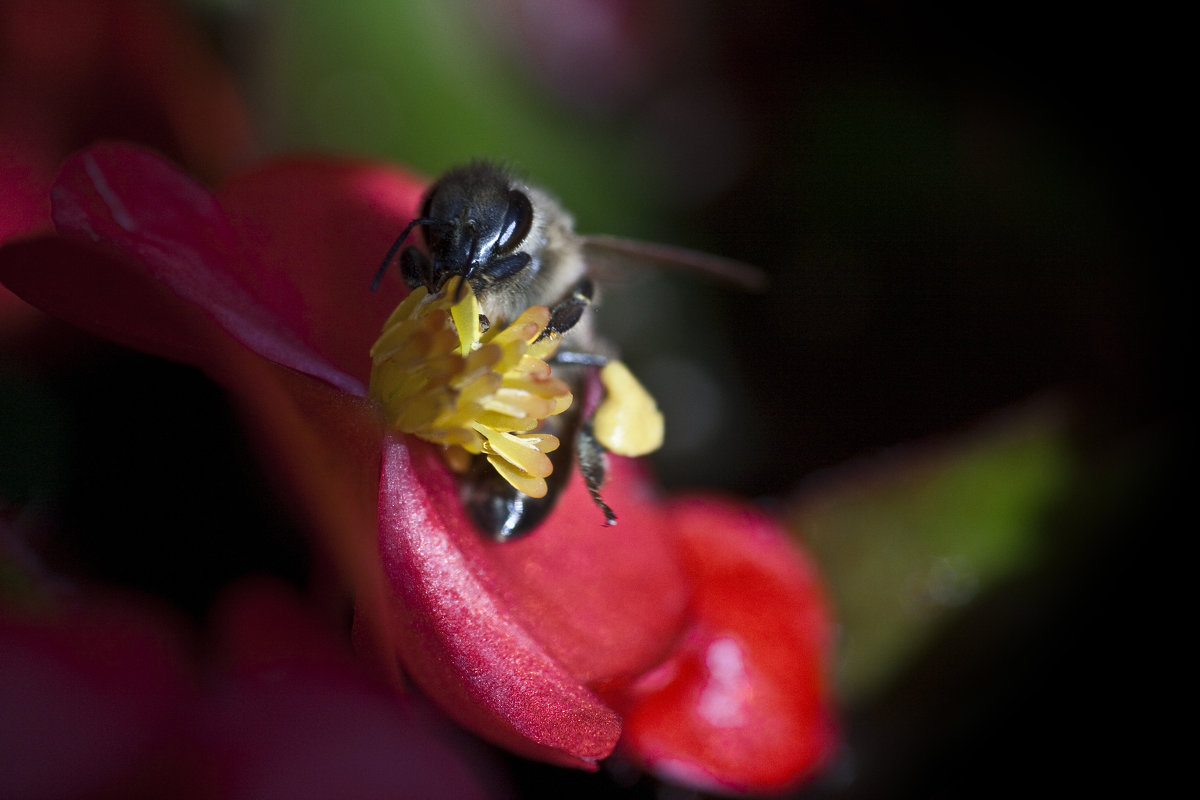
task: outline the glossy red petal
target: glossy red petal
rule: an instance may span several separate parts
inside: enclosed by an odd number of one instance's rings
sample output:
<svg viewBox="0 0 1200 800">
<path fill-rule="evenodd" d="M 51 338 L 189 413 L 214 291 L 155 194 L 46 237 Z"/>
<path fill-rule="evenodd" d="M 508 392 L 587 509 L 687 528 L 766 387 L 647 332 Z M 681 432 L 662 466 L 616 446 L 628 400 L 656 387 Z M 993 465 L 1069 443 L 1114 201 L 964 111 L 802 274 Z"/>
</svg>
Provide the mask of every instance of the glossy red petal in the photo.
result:
<svg viewBox="0 0 1200 800">
<path fill-rule="evenodd" d="M 690 580 L 669 537 L 670 524 L 649 480 L 636 461 L 611 456 L 603 496 L 619 518 L 615 527 L 604 527 L 604 517 L 589 496 L 577 469 L 555 510 L 536 532 L 508 543 L 485 542 L 485 552 L 493 590 L 544 649 L 578 679 L 599 690 L 611 681 L 627 680 L 663 660 L 682 632 L 689 601 Z"/>
<path fill-rule="evenodd" d="M 391 437 L 385 442 L 380 497 L 380 545 L 394 600 L 394 644 L 413 679 L 462 725 L 517 753 L 563 765 L 594 768 L 595 762 L 608 755 L 619 737 L 620 725 L 617 715 L 556 661 L 514 616 L 496 582 L 484 539 L 465 522 L 452 484 L 430 447 L 418 445 L 412 449 Z"/>
<path fill-rule="evenodd" d="M 351 393 L 364 394 L 362 383 L 343 373 L 315 352 L 246 286 L 240 276 L 262 268 L 255 254 L 244 249 L 214 195 L 153 152 L 130 145 L 105 142 L 81 152 L 67 161 L 52 192 L 55 224 L 63 237 L 78 244 L 93 245 L 128 268 L 120 275 L 106 281 L 107 274 L 89 282 L 88 308 L 101 309 L 107 327 L 122 328 L 121 320 L 141 335 L 153 334 L 138 317 L 147 314 L 147 299 L 167 292 L 176 299 L 170 304 L 194 306 L 240 343 L 265 358 L 319 378 Z M 75 322 L 48 303 L 73 306 L 61 296 L 78 290 L 80 273 L 94 266 L 58 264 L 53 271 L 43 271 L 31 279 L 38 281 L 43 310 Z M 172 339 L 171 331 L 160 331 L 165 336 Z"/>
<path fill-rule="evenodd" d="M 694 587 L 694 622 L 677 654 L 663 666 L 642 678 L 625 696 L 613 702 L 625 713 L 624 750 L 654 771 L 678 781 L 702 787 L 747 792 L 775 792 L 794 785 L 823 764 L 836 744 L 827 675 L 831 622 L 814 567 L 796 551 L 771 519 L 735 504 L 698 498 L 674 502 L 672 518 Z"/>
<path fill-rule="evenodd" d="M 383 322 L 407 292 L 395 264 L 375 293 L 369 286 L 388 248 L 416 213 L 425 183 L 400 170 L 379 164 L 311 157 L 274 161 L 233 178 L 218 191 L 219 200 L 246 248 L 259 256 L 254 262 L 246 261 L 238 279 L 308 344 L 341 369 L 366 383 L 370 367 L 368 351 L 380 332 Z"/>
</svg>

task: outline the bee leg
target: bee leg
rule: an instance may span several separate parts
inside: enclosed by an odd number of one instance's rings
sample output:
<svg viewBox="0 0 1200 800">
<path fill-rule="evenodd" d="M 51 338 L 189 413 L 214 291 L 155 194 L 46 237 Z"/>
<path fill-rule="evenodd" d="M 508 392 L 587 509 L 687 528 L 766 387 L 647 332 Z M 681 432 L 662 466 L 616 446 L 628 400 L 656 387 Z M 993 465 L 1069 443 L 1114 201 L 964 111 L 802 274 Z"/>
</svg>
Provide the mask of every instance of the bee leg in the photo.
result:
<svg viewBox="0 0 1200 800">
<path fill-rule="evenodd" d="M 610 360 L 609 356 L 582 351 L 569 351 L 559 350 L 551 357 L 550 362 L 556 365 L 576 365 L 596 367 L 602 367 Z"/>
<path fill-rule="evenodd" d="M 562 334 L 568 331 L 578 323 L 585 309 L 592 304 L 594 293 L 594 284 L 590 279 L 585 277 L 576 284 L 571 293 L 552 308 L 549 322 L 539 338 L 544 338 L 552 334 Z"/>
<path fill-rule="evenodd" d="M 428 286 L 433 291 L 435 277 L 432 263 L 426 254 L 414 246 L 409 246 L 400 252 L 400 261 L 401 273 L 406 285 L 411 289 L 420 286 Z"/>
<path fill-rule="evenodd" d="M 564 334 L 573 328 L 580 320 L 584 310 L 591 305 L 594 293 L 594 283 L 588 278 L 583 278 L 578 282 L 569 295 L 553 307 L 549 323 L 539 337 L 541 339 L 553 334 Z M 549 359 L 555 365 L 603 366 L 608 360 L 607 356 L 588 352 L 569 350 L 559 350 Z"/>
<path fill-rule="evenodd" d="M 505 541 L 531 533 L 552 511 L 570 476 L 572 459 L 578 462 L 588 492 L 603 515 L 606 527 L 616 524 L 616 515 L 601 497 L 600 490 L 606 475 L 606 452 L 594 436 L 589 423 L 581 424 L 581 413 L 577 404 L 566 411 L 545 421 L 539 431 L 556 435 L 562 444 L 549 454 L 554 470 L 546 480 L 548 489 L 544 498 L 533 498 L 518 491 L 505 481 L 484 458 L 477 458 L 470 472 L 460 484 L 463 503 L 470 518 L 477 528 L 499 541 Z M 594 286 L 590 279 L 584 278 L 577 283 L 570 294 L 551 308 L 550 320 L 542 336 L 565 333 L 574 328 L 592 302 Z M 551 359 L 554 365 L 566 368 L 565 378 L 571 384 L 582 379 L 581 367 L 601 366 L 609 360 L 606 356 L 580 351 L 558 351 Z"/>
<path fill-rule="evenodd" d="M 573 443 L 577 462 L 589 493 L 605 519 L 605 526 L 616 525 L 616 515 L 601 497 L 600 489 L 605 479 L 607 470 L 606 451 L 596 438 L 589 421 L 579 426 Z M 594 285 L 590 278 L 584 277 L 576 284 L 569 295 L 551 309 L 551 317 L 543 336 L 553 333 L 564 334 L 578 323 L 584 311 L 592 304 L 594 296 Z M 556 365 L 602 366 L 608 362 L 608 356 L 584 351 L 560 350 L 551 358 Z"/>
<path fill-rule="evenodd" d="M 586 486 L 594 502 L 605 517 L 605 526 L 614 526 L 617 521 L 615 514 L 600 495 L 600 489 L 604 482 L 607 474 L 607 466 L 606 451 L 594 436 L 590 422 L 581 427 L 576 437 L 576 457 Z"/>
</svg>

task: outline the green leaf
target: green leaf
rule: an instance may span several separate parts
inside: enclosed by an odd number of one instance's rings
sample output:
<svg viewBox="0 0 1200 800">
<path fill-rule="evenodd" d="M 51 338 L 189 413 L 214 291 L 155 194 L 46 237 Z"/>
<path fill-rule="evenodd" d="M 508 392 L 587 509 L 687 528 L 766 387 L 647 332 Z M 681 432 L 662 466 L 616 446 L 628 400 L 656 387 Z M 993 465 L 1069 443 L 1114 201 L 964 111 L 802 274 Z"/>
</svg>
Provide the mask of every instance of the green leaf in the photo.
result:
<svg viewBox="0 0 1200 800">
<path fill-rule="evenodd" d="M 1054 402 L 1045 402 L 1002 417 L 961 436 L 897 449 L 869 461 L 848 466 L 806 488 L 791 507 L 790 525 L 821 565 L 841 627 L 839 685 L 843 699 L 854 700 L 870 694 L 921 650 L 945 623 L 991 586 L 1033 569 L 1050 551 L 1045 519 L 1053 504 L 1066 493 L 1076 472 L 1077 460 L 1068 438 L 1065 411 Z"/>
</svg>

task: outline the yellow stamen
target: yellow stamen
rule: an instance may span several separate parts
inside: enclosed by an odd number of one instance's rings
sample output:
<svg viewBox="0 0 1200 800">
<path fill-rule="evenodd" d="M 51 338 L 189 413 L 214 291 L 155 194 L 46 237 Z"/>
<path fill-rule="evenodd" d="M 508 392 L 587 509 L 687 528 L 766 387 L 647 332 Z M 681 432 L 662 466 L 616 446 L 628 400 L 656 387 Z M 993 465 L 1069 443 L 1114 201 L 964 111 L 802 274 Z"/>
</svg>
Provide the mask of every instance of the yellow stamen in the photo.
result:
<svg viewBox="0 0 1200 800">
<path fill-rule="evenodd" d="M 545 419 L 569 409 L 573 399 L 568 385 L 552 376 L 547 361 L 557 349 L 559 336 L 540 338 L 551 316 L 546 306 L 532 306 L 505 328 L 494 324 L 485 334 L 480 330 L 478 301 L 468 285 L 459 290 L 459 279 L 451 279 L 440 293 L 431 296 L 424 287 L 417 287 L 391 314 L 370 353 L 373 360 L 368 394 L 381 406 L 388 427 L 447 446 L 447 462 L 459 470 L 467 466 L 466 454 L 483 455 L 512 486 L 533 497 L 545 496 L 552 465 L 546 454 L 560 446 L 557 437 L 533 433 Z"/>
</svg>

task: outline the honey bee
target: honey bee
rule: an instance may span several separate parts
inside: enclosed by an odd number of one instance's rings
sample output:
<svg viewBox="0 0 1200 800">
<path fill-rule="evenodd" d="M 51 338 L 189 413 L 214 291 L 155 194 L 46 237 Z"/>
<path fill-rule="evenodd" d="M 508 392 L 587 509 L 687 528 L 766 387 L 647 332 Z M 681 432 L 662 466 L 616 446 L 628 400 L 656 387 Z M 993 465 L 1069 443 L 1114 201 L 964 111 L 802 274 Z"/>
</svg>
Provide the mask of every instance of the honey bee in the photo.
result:
<svg viewBox="0 0 1200 800">
<path fill-rule="evenodd" d="M 552 313 L 544 334 L 562 337 L 551 364 L 553 375 L 567 383 L 579 399 L 588 373 L 614 357 L 610 347 L 596 336 L 593 315 L 587 312 L 599 297 L 595 275 L 651 268 L 682 268 L 738 284 L 747 289 L 761 289 L 765 278 L 759 270 L 735 261 L 682 249 L 613 237 L 576 234 L 573 218 L 553 196 L 491 161 L 478 161 L 447 171 L 425 193 L 418 216 L 407 225 L 389 249 L 370 286 L 374 290 L 399 253 L 399 269 L 409 288 L 423 286 L 435 294 L 455 275 L 467 281 L 479 301 L 482 325 L 511 321 L 532 305 L 546 305 Z M 571 460 L 577 461 L 589 492 L 609 525 L 617 518 L 599 494 L 605 477 L 605 454 L 582 410 L 583 402 L 575 402 L 567 411 L 546 419 L 539 431 L 555 435 L 564 444 L 550 455 L 554 467 L 545 497 L 533 498 L 513 488 L 482 458 L 478 458 L 459 483 L 464 507 L 479 530 L 502 541 L 529 533 L 551 512 L 569 476 Z M 425 247 L 405 243 L 415 228 L 420 230 Z"/>
</svg>

